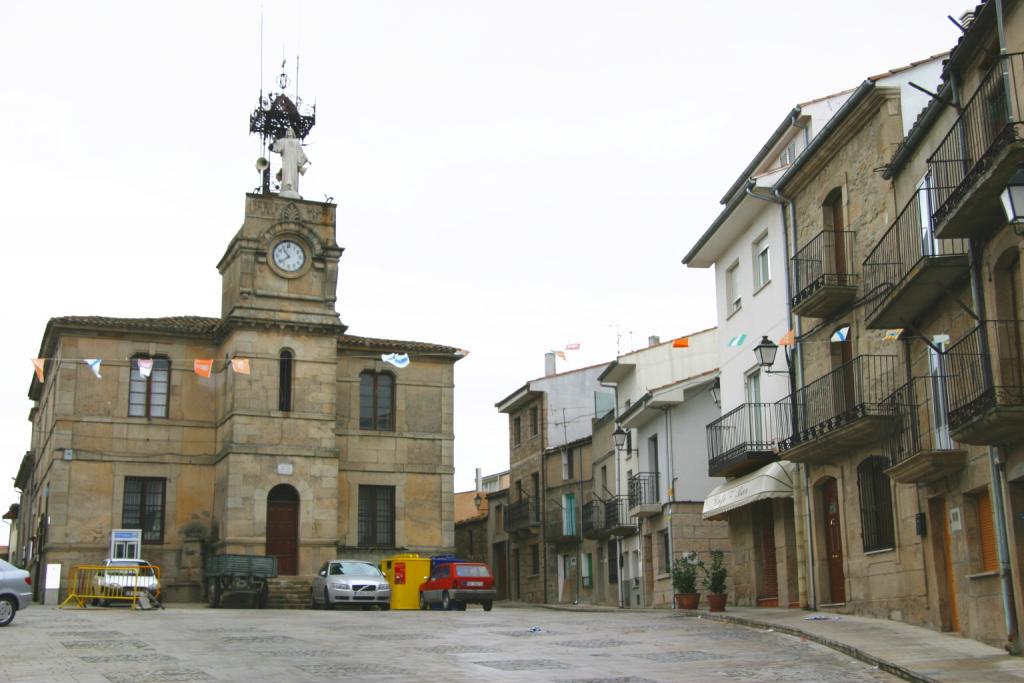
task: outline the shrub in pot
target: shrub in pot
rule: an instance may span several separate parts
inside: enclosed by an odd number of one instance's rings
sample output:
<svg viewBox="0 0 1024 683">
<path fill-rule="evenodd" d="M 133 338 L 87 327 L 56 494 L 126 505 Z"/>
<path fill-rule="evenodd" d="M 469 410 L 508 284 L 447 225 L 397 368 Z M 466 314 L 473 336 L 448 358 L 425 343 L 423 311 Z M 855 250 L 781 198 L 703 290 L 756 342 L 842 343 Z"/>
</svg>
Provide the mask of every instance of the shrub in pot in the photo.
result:
<svg viewBox="0 0 1024 683">
<path fill-rule="evenodd" d="M 708 598 L 709 610 L 713 612 L 724 611 L 726 599 L 726 580 L 728 572 L 724 562 L 724 552 L 720 550 L 711 550 L 710 555 L 711 560 L 709 565 L 701 565 L 704 573 L 703 585 L 709 592 Z"/>
<path fill-rule="evenodd" d="M 675 602 L 678 609 L 697 609 L 701 597 L 696 588 L 698 570 L 702 568 L 702 564 L 695 553 L 687 553 L 675 559 L 672 568 L 672 582 Z"/>
</svg>

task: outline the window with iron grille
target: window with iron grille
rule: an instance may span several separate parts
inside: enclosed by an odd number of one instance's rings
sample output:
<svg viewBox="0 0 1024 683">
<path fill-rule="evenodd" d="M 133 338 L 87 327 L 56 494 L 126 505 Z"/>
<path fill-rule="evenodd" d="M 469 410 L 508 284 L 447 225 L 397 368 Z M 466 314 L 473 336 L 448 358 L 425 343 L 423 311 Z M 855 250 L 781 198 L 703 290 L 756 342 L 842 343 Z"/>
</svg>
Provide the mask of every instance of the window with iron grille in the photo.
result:
<svg viewBox="0 0 1024 683">
<path fill-rule="evenodd" d="M 871 456 L 860 463 L 857 468 L 861 513 L 863 549 L 867 552 L 895 548 L 890 478 L 884 473 L 888 466 L 888 459 L 881 456 Z"/>
<path fill-rule="evenodd" d="M 163 544 L 165 504 L 165 478 L 125 477 L 122 515 L 122 527 L 128 529 L 141 529 L 143 544 Z"/>
<path fill-rule="evenodd" d="M 129 390 L 129 416 L 166 418 L 168 414 L 168 406 L 170 366 L 170 360 L 165 357 L 138 354 L 132 357 Z"/>
<path fill-rule="evenodd" d="M 294 361 L 294 355 L 290 350 L 285 349 L 280 352 L 279 359 L 279 410 L 287 412 L 292 410 L 292 392 Z"/>
<path fill-rule="evenodd" d="M 609 540 L 607 552 L 608 562 L 608 572 L 609 584 L 617 584 L 618 580 L 621 557 L 618 551 L 618 543 L 614 540 Z"/>
<path fill-rule="evenodd" d="M 362 547 L 374 547 L 391 548 L 395 547 L 395 507 L 394 486 L 359 485 L 359 496 L 358 545 Z"/>
<path fill-rule="evenodd" d="M 360 374 L 360 429 L 383 431 L 394 431 L 394 377 L 389 373 L 381 373 L 366 371 Z"/>
</svg>

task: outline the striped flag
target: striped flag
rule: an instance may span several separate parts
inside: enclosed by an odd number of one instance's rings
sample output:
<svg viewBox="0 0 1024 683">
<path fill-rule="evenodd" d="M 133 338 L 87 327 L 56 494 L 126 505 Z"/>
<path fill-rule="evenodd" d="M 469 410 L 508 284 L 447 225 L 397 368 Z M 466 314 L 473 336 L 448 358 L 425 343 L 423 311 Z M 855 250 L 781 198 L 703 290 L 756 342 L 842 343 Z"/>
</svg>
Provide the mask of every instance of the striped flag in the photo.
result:
<svg viewBox="0 0 1024 683">
<path fill-rule="evenodd" d="M 835 331 L 831 337 L 830 341 L 837 343 L 843 343 L 847 341 L 849 333 L 850 327 L 848 326 L 843 326 Z"/>
<path fill-rule="evenodd" d="M 901 327 L 896 329 L 888 329 L 884 331 L 883 336 L 883 340 L 888 341 L 898 341 L 903 331 Z"/>
<path fill-rule="evenodd" d="M 40 383 L 44 383 L 44 373 L 45 359 L 36 358 L 31 360 L 34 368 L 35 375 Z"/>
<path fill-rule="evenodd" d="M 745 341 L 746 337 L 746 333 L 734 336 L 728 340 L 727 346 L 732 347 L 741 347 Z"/>
<path fill-rule="evenodd" d="M 580 348 L 580 343 L 576 342 L 574 343 L 570 343 L 566 345 L 565 350 L 569 351 L 573 351 L 581 349 Z"/>
<path fill-rule="evenodd" d="M 410 362 L 408 354 L 406 353 L 399 354 L 395 353 L 383 354 L 381 356 L 382 361 L 387 362 L 399 368 L 404 368 L 408 366 Z"/>
</svg>

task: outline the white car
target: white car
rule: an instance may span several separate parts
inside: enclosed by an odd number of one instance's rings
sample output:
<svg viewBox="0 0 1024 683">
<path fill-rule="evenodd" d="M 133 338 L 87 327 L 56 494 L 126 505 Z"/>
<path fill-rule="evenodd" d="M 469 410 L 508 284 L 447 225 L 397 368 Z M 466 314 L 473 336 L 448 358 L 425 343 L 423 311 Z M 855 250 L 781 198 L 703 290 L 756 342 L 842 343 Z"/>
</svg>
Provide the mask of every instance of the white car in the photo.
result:
<svg viewBox="0 0 1024 683">
<path fill-rule="evenodd" d="M 373 563 L 357 560 L 332 560 L 321 567 L 311 586 L 310 597 L 310 607 L 316 609 L 322 604 L 325 609 L 331 609 L 336 605 L 359 605 L 367 610 L 376 605 L 382 610 L 390 609 L 391 589 L 387 579 Z"/>
<path fill-rule="evenodd" d="M 155 569 L 150 563 L 142 559 L 105 559 L 104 564 L 105 569 L 97 573 L 96 579 L 99 593 L 105 596 L 116 597 L 127 596 L 135 594 L 148 593 L 155 597 L 159 595 L 160 585 Z M 100 604 L 106 603 L 105 599 L 101 598 L 96 601 Z"/>
<path fill-rule="evenodd" d="M 29 572 L 14 566 L 0 559 L 0 627 L 8 626 L 13 620 L 17 610 L 26 608 L 32 602 L 32 584 Z"/>
</svg>

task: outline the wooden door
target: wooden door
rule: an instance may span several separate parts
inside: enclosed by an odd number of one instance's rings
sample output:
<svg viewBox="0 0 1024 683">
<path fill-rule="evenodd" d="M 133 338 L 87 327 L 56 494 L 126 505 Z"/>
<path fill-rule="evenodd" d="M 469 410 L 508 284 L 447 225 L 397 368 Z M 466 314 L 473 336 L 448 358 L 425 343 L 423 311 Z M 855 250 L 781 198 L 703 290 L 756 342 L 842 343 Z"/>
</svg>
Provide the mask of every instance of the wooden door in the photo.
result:
<svg viewBox="0 0 1024 683">
<path fill-rule="evenodd" d="M 772 501 L 761 501 L 754 507 L 754 511 L 758 518 L 759 534 L 761 580 L 758 593 L 757 606 L 770 607 L 778 606 L 778 587 L 776 545 L 774 531 L 774 521 Z"/>
<path fill-rule="evenodd" d="M 827 213 L 826 221 L 831 223 L 832 235 L 833 272 L 835 273 L 837 285 L 848 285 L 846 276 L 848 271 L 847 263 L 849 256 L 845 236 L 845 227 L 842 204 L 842 190 L 838 188 L 832 191 L 826 201 L 825 213 Z"/>
<path fill-rule="evenodd" d="M 845 342 L 830 341 L 831 361 L 834 370 L 841 368 L 840 372 L 835 376 L 832 393 L 832 399 L 835 403 L 831 414 L 835 416 L 842 416 L 854 410 L 856 406 L 856 376 L 853 364 L 852 327 L 848 325 L 843 325 L 846 330 Z"/>
<path fill-rule="evenodd" d="M 943 629 L 956 632 L 960 630 L 955 579 L 953 571 L 952 554 L 952 542 L 947 503 L 944 498 L 938 497 L 929 500 L 929 511 L 933 528 L 937 525 L 941 525 L 941 534 L 937 535 L 933 545 L 934 560 L 939 586 L 939 606 Z"/>
<path fill-rule="evenodd" d="M 649 607 L 653 607 L 654 603 L 654 570 L 653 547 L 653 539 L 651 535 L 645 535 L 643 538 L 643 566 L 644 596 L 645 606 Z"/>
<path fill-rule="evenodd" d="M 833 604 L 845 602 L 845 577 L 843 563 L 842 540 L 837 484 L 835 478 L 829 478 L 821 486 L 824 517 L 826 563 L 828 571 L 829 602 Z"/>
<path fill-rule="evenodd" d="M 267 507 L 266 556 L 276 556 L 278 560 L 278 574 L 283 575 L 297 575 L 298 569 L 299 494 L 292 486 L 283 484 L 274 487 L 268 495 Z"/>
</svg>

